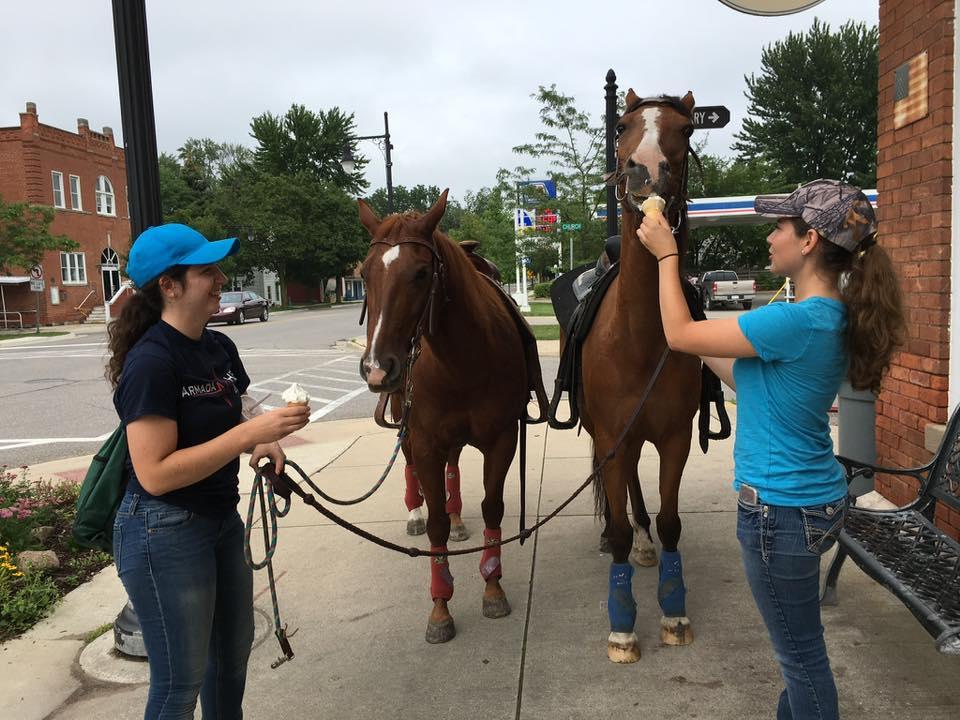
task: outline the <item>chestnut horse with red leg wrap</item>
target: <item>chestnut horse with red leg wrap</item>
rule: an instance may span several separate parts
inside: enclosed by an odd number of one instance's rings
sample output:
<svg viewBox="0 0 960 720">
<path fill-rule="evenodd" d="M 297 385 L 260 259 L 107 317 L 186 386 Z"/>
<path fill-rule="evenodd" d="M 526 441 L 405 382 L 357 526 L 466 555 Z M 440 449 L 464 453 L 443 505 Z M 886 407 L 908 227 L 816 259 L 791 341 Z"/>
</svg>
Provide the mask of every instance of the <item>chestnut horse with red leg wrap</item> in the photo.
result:
<svg viewBox="0 0 960 720">
<path fill-rule="evenodd" d="M 615 444 L 638 406 L 648 384 L 660 368 L 647 400 L 614 458 L 602 469 L 600 505 L 605 501 L 609 517 L 606 533 L 612 553 L 608 607 L 611 627 L 607 655 L 613 662 L 635 662 L 641 657 L 634 626 L 637 612 L 631 585 L 633 569 L 629 562 L 634 531 L 627 514 L 628 490 L 637 524 L 634 561 L 645 566 L 657 562 L 637 473 L 642 444 L 651 442 L 660 456 L 659 489 L 661 502 L 656 526 L 662 546 L 658 599 L 662 610 L 661 641 L 678 646 L 693 641 L 685 607 L 683 578 L 678 543 L 682 529 L 677 505 L 681 477 L 690 449 L 692 425 L 700 397 L 701 369 L 699 358 L 669 351 L 662 327 L 659 305 L 657 260 L 646 251 L 635 234 L 642 219 L 641 201 L 653 193 L 668 201 L 664 214 L 677 235 L 681 253 L 685 249 L 687 230 L 685 195 L 694 98 L 690 92 L 683 99 L 663 97 L 639 99 L 631 88 L 626 97 L 626 111 L 618 124 L 616 185 L 622 208 L 621 270 L 604 297 L 593 326 L 583 345 L 580 413 L 583 425 L 594 440 L 595 465 Z"/>
<path fill-rule="evenodd" d="M 523 339 L 501 291 L 475 270 L 464 251 L 436 229 L 446 207 L 446 190 L 427 213 L 394 214 L 381 221 L 363 200 L 359 201 L 360 220 L 373 238 L 362 270 L 367 292 L 367 349 L 361 361 L 361 375 L 373 392 L 414 393 L 406 418 L 410 454 L 428 510 L 427 531 L 432 551 L 446 552 L 451 520 L 446 508 L 445 465 L 452 452 L 467 443 L 479 449 L 484 456 L 482 510 L 486 543 L 500 541 L 505 477 L 515 455 L 520 419 L 525 416 L 529 397 L 527 358 Z M 453 580 L 446 557 L 430 558 L 430 591 L 433 602 L 426 633 L 428 643 L 446 642 L 456 635 L 448 604 L 453 594 Z M 504 617 L 511 609 L 500 583 L 502 569 L 499 545 L 484 550 L 479 567 L 486 584 L 481 608 L 485 617 Z M 420 353 L 413 365 L 412 386 L 404 376 L 411 354 L 419 345 Z"/>
</svg>

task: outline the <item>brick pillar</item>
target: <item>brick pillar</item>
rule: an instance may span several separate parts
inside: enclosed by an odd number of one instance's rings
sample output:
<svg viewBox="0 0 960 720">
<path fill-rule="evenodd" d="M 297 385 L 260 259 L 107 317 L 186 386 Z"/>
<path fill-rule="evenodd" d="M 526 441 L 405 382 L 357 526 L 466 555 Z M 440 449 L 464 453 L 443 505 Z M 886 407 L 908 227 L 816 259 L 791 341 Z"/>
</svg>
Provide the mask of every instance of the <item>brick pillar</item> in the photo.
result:
<svg viewBox="0 0 960 720">
<path fill-rule="evenodd" d="M 929 423 L 944 423 L 948 415 L 952 156 L 953 106 L 953 27 L 955 0 L 880 0 L 879 37 L 878 180 L 880 244 L 887 249 L 902 280 L 907 317 L 908 339 L 884 380 L 877 407 L 877 447 L 879 464 L 906 467 L 923 464 L 931 457 L 924 445 L 924 428 Z M 895 128 L 896 95 L 895 82 L 897 69 L 926 52 L 928 111 L 924 117 Z M 898 505 L 915 497 L 915 486 L 899 478 L 878 478 L 877 489 Z"/>
</svg>

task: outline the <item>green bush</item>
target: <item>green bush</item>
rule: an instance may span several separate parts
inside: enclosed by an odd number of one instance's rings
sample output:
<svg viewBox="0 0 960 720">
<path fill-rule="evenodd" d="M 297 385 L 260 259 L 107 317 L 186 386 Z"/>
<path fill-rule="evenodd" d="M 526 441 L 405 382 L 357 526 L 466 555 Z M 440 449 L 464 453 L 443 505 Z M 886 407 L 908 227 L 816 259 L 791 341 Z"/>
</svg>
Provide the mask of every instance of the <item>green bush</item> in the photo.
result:
<svg viewBox="0 0 960 720">
<path fill-rule="evenodd" d="M 0 642 L 31 628 L 37 622 L 47 616 L 60 597 L 60 592 L 53 579 L 41 572 L 31 570 L 23 573 L 0 569 Z"/>
<path fill-rule="evenodd" d="M 550 298 L 550 290 L 552 283 L 548 282 L 546 283 L 538 283 L 533 286 L 533 293 L 535 298 Z"/>
<path fill-rule="evenodd" d="M 755 279 L 757 290 L 770 291 L 777 291 L 783 284 L 784 278 L 780 276 L 776 276 L 765 270 L 757 272 Z"/>
</svg>

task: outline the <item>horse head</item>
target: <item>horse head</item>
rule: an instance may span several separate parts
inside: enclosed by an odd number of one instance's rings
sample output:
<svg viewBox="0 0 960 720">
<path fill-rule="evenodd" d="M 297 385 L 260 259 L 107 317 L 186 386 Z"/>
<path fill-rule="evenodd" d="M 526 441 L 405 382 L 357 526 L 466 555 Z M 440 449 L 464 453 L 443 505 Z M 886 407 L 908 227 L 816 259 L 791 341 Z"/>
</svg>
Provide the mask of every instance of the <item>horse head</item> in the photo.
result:
<svg viewBox="0 0 960 720">
<path fill-rule="evenodd" d="M 427 331 L 435 295 L 439 292 L 443 267 L 434 233 L 445 211 L 448 190 L 444 190 L 434 205 L 424 214 L 410 212 L 391 215 L 381 221 L 366 202 L 358 200 L 360 221 L 371 235 L 370 247 L 362 266 L 362 276 L 366 285 L 367 321 L 367 348 L 360 362 L 360 373 L 372 392 L 393 392 L 399 389 L 403 375 L 405 361 L 422 334 Z"/>
<path fill-rule="evenodd" d="M 618 196 L 625 199 L 628 207 L 639 214 L 641 202 L 652 194 L 660 195 L 667 203 L 668 211 L 684 199 L 689 141 L 693 131 L 692 112 L 696 102 L 690 91 L 682 98 L 663 96 L 639 98 L 631 87 L 626 96 L 626 112 L 619 118 L 617 126 L 617 166 L 616 177 Z"/>
</svg>

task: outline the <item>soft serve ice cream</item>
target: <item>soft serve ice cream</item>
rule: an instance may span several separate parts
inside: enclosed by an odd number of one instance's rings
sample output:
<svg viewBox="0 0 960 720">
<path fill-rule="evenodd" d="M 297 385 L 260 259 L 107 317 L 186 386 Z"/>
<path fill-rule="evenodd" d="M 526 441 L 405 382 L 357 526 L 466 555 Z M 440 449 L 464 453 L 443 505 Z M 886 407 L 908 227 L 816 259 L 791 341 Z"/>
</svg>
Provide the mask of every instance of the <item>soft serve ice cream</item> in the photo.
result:
<svg viewBox="0 0 960 720">
<path fill-rule="evenodd" d="M 288 406 L 303 405 L 309 404 L 310 397 L 306 390 L 297 383 L 294 383 L 282 393 L 281 398 Z"/>
</svg>

